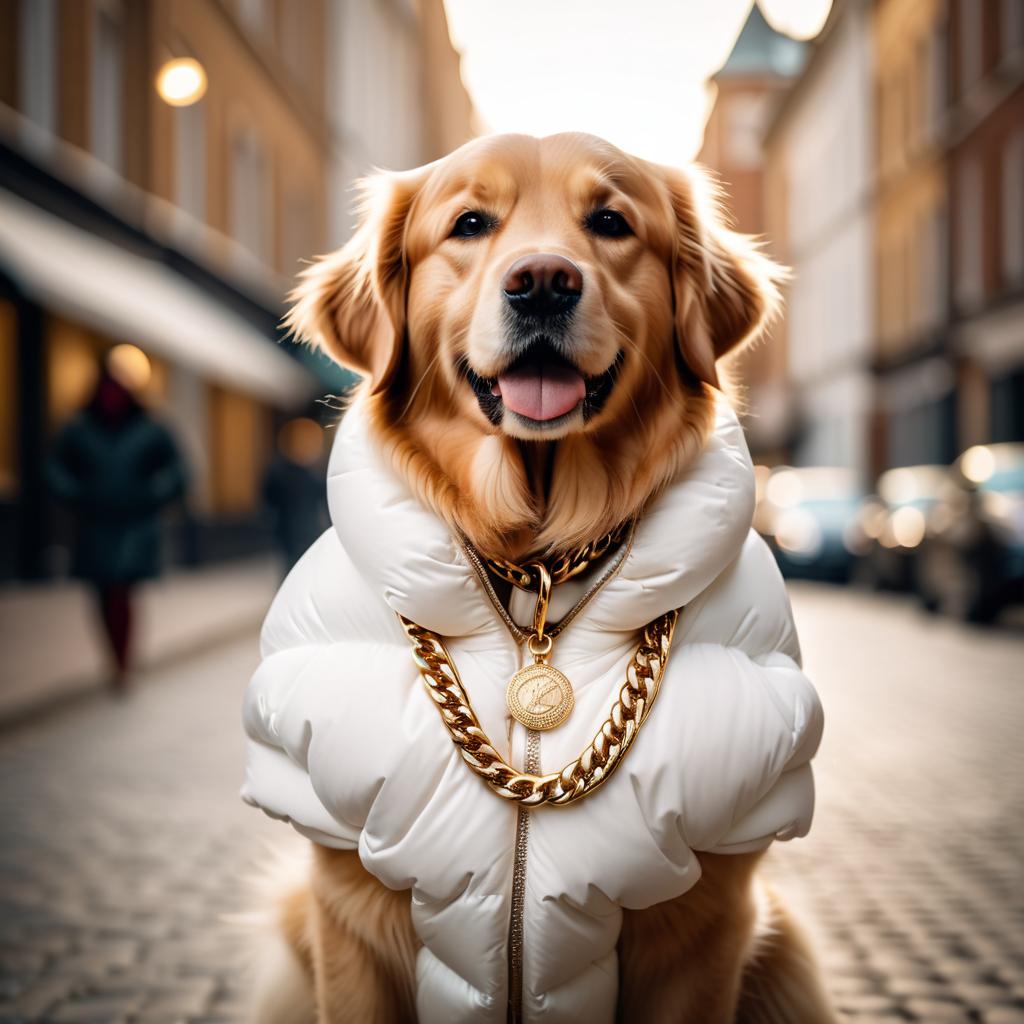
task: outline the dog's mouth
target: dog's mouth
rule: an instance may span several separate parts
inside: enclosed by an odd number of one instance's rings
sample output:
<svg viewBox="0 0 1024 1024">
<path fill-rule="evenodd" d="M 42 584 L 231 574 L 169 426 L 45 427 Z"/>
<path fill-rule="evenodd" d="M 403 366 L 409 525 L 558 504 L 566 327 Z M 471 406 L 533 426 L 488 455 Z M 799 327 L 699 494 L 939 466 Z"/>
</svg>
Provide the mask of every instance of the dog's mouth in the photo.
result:
<svg viewBox="0 0 1024 1024">
<path fill-rule="evenodd" d="M 568 359 L 560 354 L 546 337 L 539 337 L 513 362 L 496 376 L 487 377 L 476 374 L 464 360 L 462 370 L 484 413 L 495 426 L 501 423 L 506 411 L 514 415 L 519 425 L 538 430 L 549 430 L 565 425 L 580 412 L 585 423 L 601 410 L 612 390 L 623 358 L 621 350 L 607 370 L 596 376 L 586 376 Z"/>
</svg>

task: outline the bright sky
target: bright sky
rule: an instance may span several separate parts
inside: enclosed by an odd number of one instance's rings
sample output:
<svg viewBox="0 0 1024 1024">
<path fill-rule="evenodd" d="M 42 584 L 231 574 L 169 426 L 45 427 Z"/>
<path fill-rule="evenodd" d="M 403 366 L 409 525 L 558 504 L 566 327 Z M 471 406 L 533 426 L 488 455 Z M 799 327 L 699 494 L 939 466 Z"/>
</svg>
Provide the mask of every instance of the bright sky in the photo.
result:
<svg viewBox="0 0 1024 1024">
<path fill-rule="evenodd" d="M 462 74 L 485 128 L 491 131 L 518 131 L 538 135 L 578 129 L 603 136 L 627 151 L 660 162 L 680 164 L 692 159 L 699 147 L 712 95 L 705 82 L 725 61 L 752 5 L 749 0 L 445 0 L 453 42 L 463 55 Z M 802 38 L 818 33 L 832 0 L 759 0 L 772 26 Z"/>
</svg>

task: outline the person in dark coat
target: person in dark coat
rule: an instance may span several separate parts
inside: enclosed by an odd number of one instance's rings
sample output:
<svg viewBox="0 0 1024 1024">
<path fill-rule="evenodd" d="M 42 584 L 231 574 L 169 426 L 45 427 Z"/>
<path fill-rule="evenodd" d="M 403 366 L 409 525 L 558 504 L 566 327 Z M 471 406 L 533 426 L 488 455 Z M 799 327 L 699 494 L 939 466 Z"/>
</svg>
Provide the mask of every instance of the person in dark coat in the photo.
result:
<svg viewBox="0 0 1024 1024">
<path fill-rule="evenodd" d="M 287 421 L 278 433 L 277 451 L 267 471 L 263 486 L 264 500 L 272 513 L 275 538 L 287 572 L 328 526 L 325 477 L 321 465 L 323 454 L 323 430 L 315 421 L 303 417 Z"/>
<path fill-rule="evenodd" d="M 184 494 L 187 480 L 185 466 L 170 432 L 149 414 L 133 393 L 105 364 L 102 368 L 92 400 L 59 433 L 46 473 L 54 496 L 68 505 L 75 516 L 77 529 L 71 572 L 94 587 L 102 623 L 117 669 L 112 683 L 117 691 L 125 690 L 131 648 L 133 591 L 136 584 L 160 573 L 160 511 Z"/>
</svg>

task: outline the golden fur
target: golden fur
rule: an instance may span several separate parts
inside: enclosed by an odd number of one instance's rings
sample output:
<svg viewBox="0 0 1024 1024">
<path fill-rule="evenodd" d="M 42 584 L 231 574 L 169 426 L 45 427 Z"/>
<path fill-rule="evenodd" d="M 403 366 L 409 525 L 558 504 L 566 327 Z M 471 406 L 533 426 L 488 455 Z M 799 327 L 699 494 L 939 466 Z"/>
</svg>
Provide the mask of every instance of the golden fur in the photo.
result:
<svg viewBox="0 0 1024 1024">
<path fill-rule="evenodd" d="M 750 241 L 724 227 L 716 198 L 702 176 L 642 162 L 589 135 L 565 135 L 542 139 L 505 135 L 477 140 L 429 167 L 367 181 L 362 223 L 351 242 L 304 273 L 288 320 L 293 330 L 366 378 L 362 386 L 373 430 L 421 501 L 488 554 L 510 556 L 568 549 L 631 519 L 698 454 L 712 424 L 719 359 L 759 334 L 776 307 L 779 272 Z M 827 1024 L 833 1019 L 806 944 L 775 898 L 758 891 L 753 873 L 760 855 L 700 856 L 704 877 L 689 894 L 645 911 L 625 912 L 620 945 L 620 1020 L 685 1024 Z M 316 848 L 310 884 L 281 893 L 280 927 L 315 991 L 319 1020 L 343 1022 L 413 1021 L 415 939 L 407 894 L 387 891 L 361 867 L 356 853 Z M 535 436 L 487 419 L 459 367 L 490 377 L 502 371 L 503 349 L 500 280 L 514 260 L 537 251 L 565 256 L 581 269 L 586 283 L 572 322 L 573 359 L 584 373 L 598 375 L 620 357 L 621 369 L 605 405 L 592 419 Z M 589 210 L 610 207 L 626 215 L 632 234 L 619 238 L 595 237 L 582 227 Z M 479 239 L 450 237 L 453 222 L 465 211 L 484 209 L 499 227 Z"/>
<path fill-rule="evenodd" d="M 364 376 L 372 425 L 420 499 L 488 554 L 511 556 L 573 547 L 631 518 L 698 453 L 712 423 L 717 360 L 759 333 L 776 307 L 778 271 L 748 239 L 724 228 L 715 197 L 702 176 L 640 161 L 593 137 L 573 134 L 550 137 L 494 136 L 470 143 L 443 160 L 412 172 L 380 176 L 366 183 L 363 222 L 349 244 L 304 272 L 288 320 L 293 330 Z M 584 373 L 599 374 L 623 351 L 620 375 L 605 409 L 583 428 L 554 438 L 526 439 L 509 428 L 497 429 L 483 415 L 457 367 L 466 359 L 480 375 L 494 374 L 502 362 L 500 277 L 518 257 L 538 250 L 568 257 L 582 269 L 587 282 L 574 320 L 574 360 Z M 634 234 L 617 240 L 594 236 L 580 226 L 588 210 L 610 206 L 627 214 Z M 496 217 L 501 229 L 471 241 L 448 236 L 459 213 L 479 207 Z"/>
</svg>

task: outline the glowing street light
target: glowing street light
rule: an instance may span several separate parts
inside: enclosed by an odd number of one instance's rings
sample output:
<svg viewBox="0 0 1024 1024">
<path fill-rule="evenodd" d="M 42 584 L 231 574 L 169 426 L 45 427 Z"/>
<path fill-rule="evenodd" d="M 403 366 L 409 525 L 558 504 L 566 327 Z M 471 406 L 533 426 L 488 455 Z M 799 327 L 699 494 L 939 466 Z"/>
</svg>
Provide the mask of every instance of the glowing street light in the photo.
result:
<svg viewBox="0 0 1024 1024">
<path fill-rule="evenodd" d="M 156 83 L 157 91 L 163 100 L 170 105 L 180 107 L 188 106 L 198 101 L 205 93 L 207 86 L 207 78 L 205 70 L 199 62 L 192 58 L 178 58 L 167 61 L 157 73 Z"/>
</svg>

